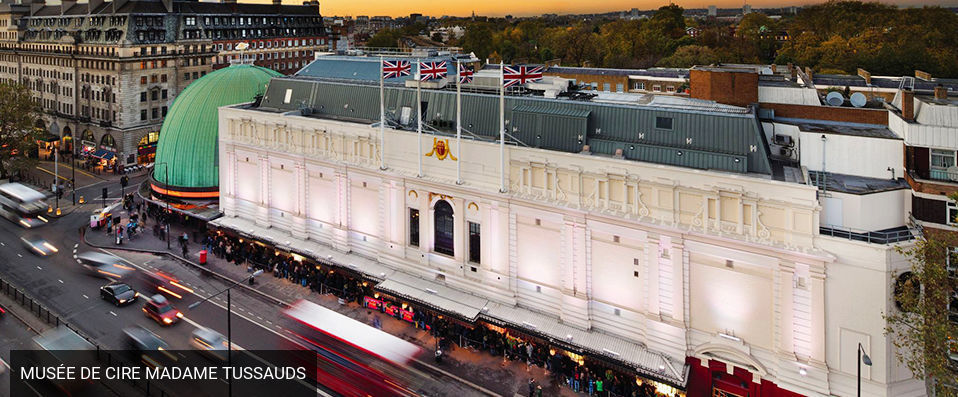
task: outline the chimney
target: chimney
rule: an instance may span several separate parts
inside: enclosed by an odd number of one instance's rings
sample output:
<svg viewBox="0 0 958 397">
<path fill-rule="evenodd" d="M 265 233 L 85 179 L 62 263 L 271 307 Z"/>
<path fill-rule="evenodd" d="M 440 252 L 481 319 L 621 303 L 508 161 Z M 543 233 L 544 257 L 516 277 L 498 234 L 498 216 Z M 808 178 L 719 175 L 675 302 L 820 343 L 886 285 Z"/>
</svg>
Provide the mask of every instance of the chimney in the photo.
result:
<svg viewBox="0 0 958 397">
<path fill-rule="evenodd" d="M 914 92 L 910 90 L 902 90 L 901 93 L 902 94 L 901 113 L 902 118 L 907 121 L 914 121 Z"/>
<path fill-rule="evenodd" d="M 788 69 L 790 74 L 790 79 L 793 81 L 797 81 L 797 71 L 792 63 L 788 63 L 787 66 Z"/>
<path fill-rule="evenodd" d="M 805 74 L 808 78 L 809 80 L 813 80 L 812 70 L 810 67 L 806 66 L 805 69 Z"/>
<path fill-rule="evenodd" d="M 948 88 L 945 87 L 940 84 L 934 88 L 934 96 L 936 100 L 946 100 L 948 97 Z"/>
<path fill-rule="evenodd" d="M 775 74 L 777 71 L 777 65 L 773 63 L 772 65 L 771 63 L 771 70 L 772 74 Z"/>
<path fill-rule="evenodd" d="M 930 73 L 919 70 L 915 70 L 915 76 L 916 78 L 928 81 L 932 79 L 932 77 Z"/>
</svg>

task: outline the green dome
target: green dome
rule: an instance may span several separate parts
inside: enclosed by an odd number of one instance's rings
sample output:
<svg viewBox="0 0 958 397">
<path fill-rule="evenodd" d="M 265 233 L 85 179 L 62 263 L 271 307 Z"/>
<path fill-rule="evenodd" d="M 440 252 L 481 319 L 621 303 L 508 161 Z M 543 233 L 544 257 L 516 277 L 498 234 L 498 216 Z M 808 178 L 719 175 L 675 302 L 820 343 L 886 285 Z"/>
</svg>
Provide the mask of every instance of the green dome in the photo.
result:
<svg viewBox="0 0 958 397">
<path fill-rule="evenodd" d="M 176 98 L 162 125 L 157 148 L 154 175 L 156 182 L 177 191 L 218 191 L 218 107 L 252 102 L 255 96 L 263 94 L 269 79 L 283 75 L 272 70 L 248 64 L 238 64 L 212 72 L 188 85 Z"/>
</svg>

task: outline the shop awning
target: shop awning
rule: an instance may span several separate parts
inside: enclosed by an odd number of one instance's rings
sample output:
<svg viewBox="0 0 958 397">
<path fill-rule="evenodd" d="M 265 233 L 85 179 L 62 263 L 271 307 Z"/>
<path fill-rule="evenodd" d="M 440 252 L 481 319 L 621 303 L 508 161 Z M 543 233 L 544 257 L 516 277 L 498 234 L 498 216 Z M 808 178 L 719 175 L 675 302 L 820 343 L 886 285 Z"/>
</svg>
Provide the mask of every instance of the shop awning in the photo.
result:
<svg viewBox="0 0 958 397">
<path fill-rule="evenodd" d="M 507 306 L 497 303 L 490 303 L 481 317 L 486 320 L 551 338 L 563 344 L 580 348 L 596 356 L 600 356 L 632 367 L 639 373 L 665 382 L 684 389 L 688 379 L 688 370 L 684 362 L 673 360 L 666 354 L 650 350 L 643 346 L 618 337 L 594 331 L 587 331 L 561 323 L 557 318 L 514 306 Z"/>
<path fill-rule="evenodd" d="M 47 133 L 37 140 L 44 142 L 55 142 L 60 140 L 60 138 L 59 137 L 55 135 L 50 133 Z"/>
<path fill-rule="evenodd" d="M 482 309 L 488 304 L 488 300 L 460 291 L 448 287 L 447 286 L 400 272 L 394 272 L 386 280 L 379 284 L 375 288 L 386 293 L 410 300 L 416 303 L 424 304 L 446 312 L 458 315 L 467 320 L 474 321 Z"/>
<path fill-rule="evenodd" d="M 115 153 L 108 151 L 104 149 L 99 149 L 90 155 L 93 157 L 100 158 L 106 160 L 110 160 L 114 158 L 115 157 Z"/>
</svg>

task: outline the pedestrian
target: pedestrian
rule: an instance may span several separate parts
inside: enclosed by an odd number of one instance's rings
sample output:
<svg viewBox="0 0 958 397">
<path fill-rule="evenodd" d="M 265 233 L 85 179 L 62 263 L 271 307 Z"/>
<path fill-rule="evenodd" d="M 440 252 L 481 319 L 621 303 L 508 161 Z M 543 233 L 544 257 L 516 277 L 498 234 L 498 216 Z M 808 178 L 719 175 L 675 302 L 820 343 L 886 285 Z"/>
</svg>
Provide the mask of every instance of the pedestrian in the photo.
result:
<svg viewBox="0 0 958 397">
<path fill-rule="evenodd" d="M 182 255 L 185 259 L 187 257 L 188 247 L 186 243 L 184 243 L 186 242 L 182 243 Z"/>
<path fill-rule="evenodd" d="M 542 397 L 542 392 L 543 390 L 541 385 L 537 385 L 535 393 L 535 397 Z"/>
<path fill-rule="evenodd" d="M 536 385 L 535 380 L 534 378 L 530 378 L 528 384 L 528 396 L 530 397 L 534 397 L 534 394 L 536 390 Z"/>
</svg>

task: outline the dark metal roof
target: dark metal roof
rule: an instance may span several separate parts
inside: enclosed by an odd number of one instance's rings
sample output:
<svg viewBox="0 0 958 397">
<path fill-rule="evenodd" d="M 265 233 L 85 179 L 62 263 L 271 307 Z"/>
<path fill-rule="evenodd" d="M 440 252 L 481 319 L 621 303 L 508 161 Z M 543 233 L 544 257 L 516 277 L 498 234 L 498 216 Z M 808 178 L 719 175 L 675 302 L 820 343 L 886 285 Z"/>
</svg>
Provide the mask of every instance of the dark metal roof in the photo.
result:
<svg viewBox="0 0 958 397">
<path fill-rule="evenodd" d="M 548 73 L 561 73 L 595 75 L 606 75 L 625 76 L 636 75 L 667 78 L 688 78 L 690 72 L 686 69 L 659 68 L 647 69 L 622 69 L 600 68 L 573 67 L 559 66 L 550 66 L 544 71 Z"/>
<path fill-rule="evenodd" d="M 505 117 L 509 134 L 526 146 L 577 153 L 588 143 L 593 153 L 611 155 L 618 149 L 623 149 L 623 156 L 629 159 L 694 168 L 767 174 L 771 173 L 767 144 L 754 112 L 714 112 L 705 108 L 586 102 L 528 96 L 506 96 Z M 276 112 L 304 110 L 311 117 L 374 123 L 379 121 L 379 82 L 341 81 L 296 77 L 272 79 L 259 109 Z M 494 140 L 499 136 L 499 96 L 494 94 L 462 93 L 462 122 L 469 135 L 479 139 Z M 422 89 L 422 100 L 424 104 L 423 121 L 441 134 L 454 131 L 456 91 Z M 416 89 L 388 85 L 385 89 L 386 120 L 398 128 L 415 129 Z M 659 128 L 670 124 L 670 129 Z M 404 111 L 408 116 L 403 120 Z"/>
<path fill-rule="evenodd" d="M 849 86 L 850 87 L 867 87 L 864 77 L 849 75 L 839 75 L 815 74 L 812 79 L 816 86 L 825 86 L 821 88 L 832 86 L 839 87 Z M 926 80 L 914 78 L 914 89 L 921 91 L 932 91 L 936 86 L 941 85 L 949 88 L 953 91 L 958 90 L 958 79 L 948 79 L 934 78 L 930 80 Z M 880 88 L 899 88 L 902 77 L 880 77 L 872 76 L 871 81 L 872 86 Z"/>
<path fill-rule="evenodd" d="M 797 125 L 801 131 L 806 132 L 855 136 L 889 139 L 901 140 L 903 139 L 887 128 L 867 125 L 833 124 L 811 123 L 801 123 Z"/>
<path fill-rule="evenodd" d="M 810 184 L 820 187 L 824 183 L 828 191 L 832 191 L 859 195 L 905 189 L 910 189 L 910 187 L 904 178 L 888 179 L 882 179 L 833 173 L 829 172 L 823 173 L 820 171 L 808 171 Z"/>
</svg>

